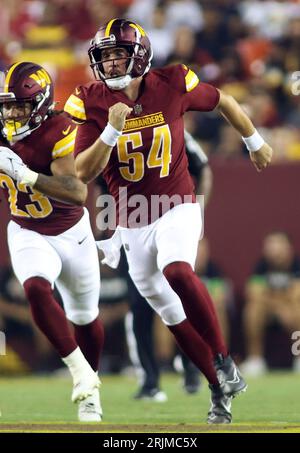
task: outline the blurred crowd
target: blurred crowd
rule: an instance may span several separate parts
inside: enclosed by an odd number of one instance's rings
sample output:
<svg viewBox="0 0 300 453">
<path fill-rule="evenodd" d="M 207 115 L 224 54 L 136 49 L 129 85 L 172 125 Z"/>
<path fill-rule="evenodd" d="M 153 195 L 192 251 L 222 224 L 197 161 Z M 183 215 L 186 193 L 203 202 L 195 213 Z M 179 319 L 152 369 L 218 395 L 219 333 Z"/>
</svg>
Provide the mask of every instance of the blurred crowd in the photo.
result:
<svg viewBox="0 0 300 453">
<path fill-rule="evenodd" d="M 75 85 L 89 80 L 92 76 L 88 66 L 87 51 L 90 40 L 100 25 L 113 17 L 127 17 L 140 23 L 148 33 L 154 49 L 153 67 L 180 62 L 187 64 L 196 71 L 202 81 L 209 82 L 231 94 L 243 105 L 267 140 L 276 150 L 274 161 L 300 159 L 300 0 L 197 0 L 2 0 L 0 20 L 1 33 L 0 40 L 0 69 L 13 61 L 22 60 L 34 61 L 46 66 L 54 77 L 57 86 L 56 99 L 62 103 L 73 90 Z M 191 113 L 186 116 L 186 126 L 196 137 L 209 155 L 230 158 L 247 154 L 236 133 L 213 113 L 202 115 Z"/>
</svg>

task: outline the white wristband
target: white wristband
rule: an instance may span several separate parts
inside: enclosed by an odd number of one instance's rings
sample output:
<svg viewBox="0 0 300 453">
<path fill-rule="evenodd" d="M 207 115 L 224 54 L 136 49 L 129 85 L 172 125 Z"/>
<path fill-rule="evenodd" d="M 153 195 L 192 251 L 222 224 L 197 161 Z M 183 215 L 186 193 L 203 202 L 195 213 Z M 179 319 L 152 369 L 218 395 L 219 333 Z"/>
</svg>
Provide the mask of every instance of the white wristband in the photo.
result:
<svg viewBox="0 0 300 453">
<path fill-rule="evenodd" d="M 33 187 L 36 182 L 38 177 L 38 173 L 33 171 L 28 168 L 26 168 L 22 177 L 21 184 L 27 184 Z"/>
<path fill-rule="evenodd" d="M 118 131 L 109 123 L 108 122 L 105 128 L 102 133 L 101 132 L 100 139 L 107 145 L 113 147 L 116 145 L 118 138 L 122 135 L 122 131 Z"/>
<path fill-rule="evenodd" d="M 255 131 L 251 136 L 247 137 L 242 137 L 242 139 L 244 142 L 249 152 L 255 152 L 259 150 L 265 142 L 261 135 L 260 135 L 256 129 L 255 128 Z"/>
</svg>

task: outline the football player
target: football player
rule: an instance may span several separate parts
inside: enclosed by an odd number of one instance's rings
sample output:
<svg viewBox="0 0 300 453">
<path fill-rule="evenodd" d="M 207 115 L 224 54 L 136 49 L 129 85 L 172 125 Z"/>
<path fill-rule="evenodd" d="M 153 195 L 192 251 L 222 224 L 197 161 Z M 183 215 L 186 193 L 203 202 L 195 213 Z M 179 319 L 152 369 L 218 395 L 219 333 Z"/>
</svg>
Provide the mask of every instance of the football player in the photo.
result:
<svg viewBox="0 0 300 453">
<path fill-rule="evenodd" d="M 102 412 L 99 397 L 99 386 L 98 369 L 103 340 L 103 328 L 98 316 L 100 281 L 98 255 L 90 225 L 88 211 L 83 207 L 87 194 L 87 188 L 75 175 L 73 151 L 77 129 L 65 113 L 54 111 L 54 87 L 49 74 L 42 66 L 28 62 L 14 63 L 7 71 L 0 95 L 0 119 L 3 139 L 0 148 L 0 187 L 4 190 L 10 209 L 10 221 L 8 225 L 8 243 L 13 269 L 25 292 L 36 324 L 52 344 L 69 369 L 73 379 L 72 402 L 79 402 L 78 415 L 80 421 L 101 421 Z M 62 298 L 65 313 L 53 296 L 54 283 Z M 70 330 L 68 319 L 74 325 L 74 333 Z"/>
<path fill-rule="evenodd" d="M 153 337 L 154 333 L 154 312 L 150 306 L 137 290 L 129 276 L 127 280 L 129 292 L 130 311 L 126 316 L 125 323 L 128 348 L 131 360 L 136 367 L 140 378 L 140 388 L 133 397 L 138 400 L 150 400 L 159 402 L 163 402 L 167 400 L 167 396 L 165 392 L 160 390 L 159 383 L 160 371 L 155 356 Z M 185 146 L 187 153 L 189 171 L 195 183 L 196 193 L 204 195 L 204 204 L 206 205 L 210 197 L 212 186 L 212 172 L 208 164 L 208 158 L 202 149 L 193 137 L 185 129 L 184 133 L 185 141 Z M 199 371 L 185 355 L 181 353 L 181 359 L 184 373 L 183 388 L 188 393 L 195 393 L 199 390 L 200 384 L 200 375 Z"/>
<path fill-rule="evenodd" d="M 249 149 L 251 159 L 259 172 L 271 162 L 272 150 L 255 129 L 250 120 L 233 98 L 210 85 L 200 82 L 196 74 L 184 65 L 179 65 L 150 71 L 152 52 L 150 41 L 141 26 L 128 20 L 112 19 L 98 30 L 89 50 L 89 56 L 97 81 L 77 87 L 66 103 L 65 109 L 79 125 L 75 147 L 75 164 L 77 176 L 86 184 L 102 172 L 110 192 L 116 200 L 118 227 L 112 239 L 101 244 L 108 264 L 116 265 L 119 247 L 124 244 L 131 277 L 140 293 L 157 312 L 173 334 L 180 347 L 207 378 L 211 391 L 211 405 L 208 417 L 208 423 L 230 423 L 232 419 L 231 410 L 231 399 L 247 388 L 246 384 L 229 354 L 223 340 L 211 299 L 204 285 L 194 272 L 197 245 L 202 227 L 200 208 L 194 197 L 193 184 L 189 174 L 184 144 L 183 113 L 189 110 L 206 111 L 217 109 L 240 134 Z M 158 208 L 155 204 L 158 198 L 162 201 L 169 200 Z M 137 199 L 142 208 L 137 210 Z"/>
</svg>

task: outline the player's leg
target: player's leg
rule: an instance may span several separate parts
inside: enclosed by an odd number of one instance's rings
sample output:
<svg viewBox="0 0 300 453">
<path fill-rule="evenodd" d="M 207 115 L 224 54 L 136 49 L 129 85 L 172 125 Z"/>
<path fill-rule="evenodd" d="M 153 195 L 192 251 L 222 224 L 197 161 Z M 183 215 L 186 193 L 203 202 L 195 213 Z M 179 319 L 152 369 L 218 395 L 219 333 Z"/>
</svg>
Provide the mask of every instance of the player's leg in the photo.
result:
<svg viewBox="0 0 300 453">
<path fill-rule="evenodd" d="M 180 298 L 187 316 L 193 326 L 210 347 L 214 358 L 214 364 L 224 393 L 228 396 L 234 396 L 246 388 L 246 384 L 228 353 L 217 318 L 212 300 L 205 286 L 193 270 L 196 257 L 199 235 L 201 228 L 201 212 L 198 204 L 184 204 L 175 207 L 162 217 L 157 227 L 156 242 L 158 253 L 157 259 L 159 269 L 161 269 L 169 284 Z"/>
<path fill-rule="evenodd" d="M 8 241 L 13 268 L 17 277 L 23 286 L 30 305 L 34 320 L 40 329 L 52 344 L 69 368 L 74 380 L 80 380 L 82 375 L 90 374 L 94 376 L 88 380 L 88 387 L 91 387 L 91 380 L 96 381 L 95 376 L 79 348 L 71 331 L 64 312 L 55 299 L 53 295 L 53 287 L 54 283 L 61 271 L 62 267 L 61 259 L 57 252 L 49 243 L 45 237 L 33 231 L 23 229 L 13 222 L 10 222 L 8 229 Z M 90 388 L 84 388 L 78 396 L 78 398 L 83 398 L 87 396 L 91 393 Z"/>
<path fill-rule="evenodd" d="M 151 226 L 137 230 L 121 229 L 122 244 L 125 244 L 125 249 L 129 267 L 129 272 L 133 281 L 141 295 L 146 298 L 151 307 L 156 311 L 173 334 L 179 346 L 203 373 L 211 384 L 218 384 L 217 376 L 213 364 L 213 360 L 210 348 L 197 332 L 186 318 L 180 299 L 172 289 L 163 275 L 161 271 L 157 268 L 155 243 L 151 244 Z"/>
<path fill-rule="evenodd" d="M 13 270 L 18 279 L 23 286 L 29 303 L 34 321 L 55 348 L 61 357 L 65 357 L 76 349 L 77 345 L 74 337 L 70 329 L 63 310 L 56 301 L 53 295 L 53 285 L 61 270 L 61 262 L 60 258 L 56 252 L 47 242 L 43 236 L 33 231 L 27 230 L 20 227 L 15 222 L 10 222 L 8 226 L 8 243 Z"/>
<path fill-rule="evenodd" d="M 57 288 L 61 295 L 67 318 L 73 323 L 76 340 L 80 348 L 94 373 L 93 382 L 98 383 L 97 375 L 104 339 L 104 332 L 102 324 L 98 316 L 99 312 L 98 308 L 100 291 L 100 276 L 98 255 L 96 246 L 89 222 L 88 214 L 86 211 L 84 217 L 73 227 L 58 237 L 51 237 L 47 239 L 55 247 L 62 260 L 62 270 L 56 282 Z M 99 402 L 98 390 L 95 388 L 92 395 L 79 404 L 79 421 L 101 421 L 102 411 Z M 74 381 L 74 389 L 72 399 L 77 400 L 82 387 L 86 386 L 85 380 L 90 381 L 90 371 L 87 377 L 83 376 Z"/>
<path fill-rule="evenodd" d="M 167 399 L 166 394 L 159 389 L 159 368 L 155 357 L 153 336 L 154 318 L 154 311 L 144 298 L 140 294 L 133 283 L 130 277 L 127 279 L 131 313 L 128 313 L 126 317 L 126 335 L 130 358 L 137 369 L 138 375 L 140 375 L 140 388 L 133 398 L 138 399 L 150 399 L 161 402 Z"/>
<path fill-rule="evenodd" d="M 223 340 L 213 303 L 209 294 L 205 286 L 193 270 L 202 225 L 200 205 L 188 203 L 177 206 L 164 215 L 158 224 L 156 239 L 158 254 L 158 266 L 163 272 L 171 287 L 178 295 L 182 302 L 185 311 L 188 318 L 195 328 L 210 346 L 214 356 L 220 353 L 227 356 L 227 349 Z"/>
</svg>

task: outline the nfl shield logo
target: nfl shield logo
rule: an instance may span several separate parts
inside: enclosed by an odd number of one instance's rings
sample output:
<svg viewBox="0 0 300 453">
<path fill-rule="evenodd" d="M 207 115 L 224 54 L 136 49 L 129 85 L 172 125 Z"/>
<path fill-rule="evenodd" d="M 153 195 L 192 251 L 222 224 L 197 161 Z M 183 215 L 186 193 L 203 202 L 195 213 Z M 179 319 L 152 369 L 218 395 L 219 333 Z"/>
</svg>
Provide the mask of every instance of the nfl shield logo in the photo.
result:
<svg viewBox="0 0 300 453">
<path fill-rule="evenodd" d="M 136 104 L 133 108 L 133 110 L 136 115 L 140 115 L 142 112 L 142 105 L 140 104 Z"/>
</svg>

